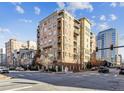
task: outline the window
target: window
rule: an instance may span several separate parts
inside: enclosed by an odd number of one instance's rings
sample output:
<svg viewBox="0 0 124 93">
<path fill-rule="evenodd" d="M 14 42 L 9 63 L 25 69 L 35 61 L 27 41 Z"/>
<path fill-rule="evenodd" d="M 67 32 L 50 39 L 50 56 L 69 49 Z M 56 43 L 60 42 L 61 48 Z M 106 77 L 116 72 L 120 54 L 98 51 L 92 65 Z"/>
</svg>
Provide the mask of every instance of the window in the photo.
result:
<svg viewBox="0 0 124 93">
<path fill-rule="evenodd" d="M 44 28 L 44 32 L 48 31 L 47 30 L 47 28 Z"/>
<path fill-rule="evenodd" d="M 44 22 L 44 25 L 47 25 L 47 22 Z"/>
<path fill-rule="evenodd" d="M 49 42 L 50 43 L 53 41 L 50 39 Z"/>
<path fill-rule="evenodd" d="M 85 29 L 90 32 L 90 27 L 89 29 L 86 25 L 85 28 Z"/>
<path fill-rule="evenodd" d="M 49 32 L 49 35 L 52 35 L 52 32 Z"/>
<path fill-rule="evenodd" d="M 87 41 L 88 43 L 88 38 Z"/>
<path fill-rule="evenodd" d="M 56 35 L 56 31 L 54 31 L 54 35 Z"/>
</svg>

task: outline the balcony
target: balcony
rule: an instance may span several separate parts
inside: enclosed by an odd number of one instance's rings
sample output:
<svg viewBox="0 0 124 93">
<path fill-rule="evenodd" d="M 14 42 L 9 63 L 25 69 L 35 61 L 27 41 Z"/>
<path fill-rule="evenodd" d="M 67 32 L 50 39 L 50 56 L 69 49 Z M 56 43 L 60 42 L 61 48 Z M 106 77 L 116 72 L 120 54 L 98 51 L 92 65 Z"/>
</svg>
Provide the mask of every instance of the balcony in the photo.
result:
<svg viewBox="0 0 124 93">
<path fill-rule="evenodd" d="M 77 54 L 74 54 L 74 59 L 77 59 Z"/>
<path fill-rule="evenodd" d="M 62 57 L 60 50 L 58 53 L 58 57 L 57 57 L 60 61 Z"/>
<path fill-rule="evenodd" d="M 64 12 L 62 11 L 63 12 L 59 12 L 58 15 L 58 20 L 60 18 L 64 18 Z"/>
<path fill-rule="evenodd" d="M 58 51 L 61 51 L 63 49 L 60 47 L 58 47 Z"/>
<path fill-rule="evenodd" d="M 78 37 L 74 36 L 74 42 L 77 42 L 77 38 Z"/>
<path fill-rule="evenodd" d="M 61 43 L 61 39 L 58 39 L 58 43 Z"/>
<path fill-rule="evenodd" d="M 61 36 L 62 35 L 61 31 L 58 31 L 58 36 Z"/>
<path fill-rule="evenodd" d="M 38 34 L 37 36 L 38 40 L 40 37 Z"/>
<path fill-rule="evenodd" d="M 77 54 L 77 50 L 78 49 L 74 48 L 74 54 Z"/>
<path fill-rule="evenodd" d="M 77 47 L 78 46 L 74 45 L 74 49 L 77 49 Z"/>
<path fill-rule="evenodd" d="M 79 21 L 74 21 L 74 27 L 78 29 L 80 29 L 80 23 L 77 22 Z"/>
<path fill-rule="evenodd" d="M 79 30 L 74 30 L 74 34 L 79 35 Z"/>
<path fill-rule="evenodd" d="M 58 35 L 58 42 L 61 42 L 62 40 L 61 35 Z"/>
</svg>

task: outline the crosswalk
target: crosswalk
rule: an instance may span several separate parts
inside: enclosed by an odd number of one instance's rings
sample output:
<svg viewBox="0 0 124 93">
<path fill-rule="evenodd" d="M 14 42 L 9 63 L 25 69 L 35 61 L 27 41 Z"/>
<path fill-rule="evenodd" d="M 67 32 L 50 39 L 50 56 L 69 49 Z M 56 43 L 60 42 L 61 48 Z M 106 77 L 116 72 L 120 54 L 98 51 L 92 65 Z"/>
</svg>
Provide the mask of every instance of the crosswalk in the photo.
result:
<svg viewBox="0 0 124 93">
<path fill-rule="evenodd" d="M 38 84 L 38 82 L 28 80 L 22 79 L 9 79 L 11 80 L 1 81 L 0 82 L 0 91 L 16 91 L 24 89 L 31 88 L 33 86 Z"/>
</svg>

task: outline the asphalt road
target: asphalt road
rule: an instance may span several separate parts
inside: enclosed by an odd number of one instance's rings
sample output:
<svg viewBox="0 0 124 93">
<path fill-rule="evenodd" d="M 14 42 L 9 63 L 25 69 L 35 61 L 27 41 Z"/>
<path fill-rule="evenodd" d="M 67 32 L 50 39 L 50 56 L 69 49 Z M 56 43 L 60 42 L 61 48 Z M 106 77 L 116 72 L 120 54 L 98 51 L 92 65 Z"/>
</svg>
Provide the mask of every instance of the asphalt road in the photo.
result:
<svg viewBox="0 0 124 93">
<path fill-rule="evenodd" d="M 72 91 L 88 91 L 86 90 L 91 91 L 89 90 L 96 91 L 98 90 L 103 91 L 101 90 L 108 91 L 124 91 L 124 76 L 122 75 L 118 75 L 118 70 L 114 69 L 110 69 L 110 73 L 109 74 L 105 74 L 99 73 L 96 71 L 88 71 L 80 73 L 70 73 L 66 74 L 60 73 L 52 73 L 34 72 L 29 71 L 23 72 L 25 71 L 18 72 L 14 71 L 9 73 L 8 75 L 13 77 L 15 77 L 9 80 L 0 80 L 0 90 L 3 91 L 11 91 L 9 90 L 16 91 L 52 91 Z"/>
</svg>

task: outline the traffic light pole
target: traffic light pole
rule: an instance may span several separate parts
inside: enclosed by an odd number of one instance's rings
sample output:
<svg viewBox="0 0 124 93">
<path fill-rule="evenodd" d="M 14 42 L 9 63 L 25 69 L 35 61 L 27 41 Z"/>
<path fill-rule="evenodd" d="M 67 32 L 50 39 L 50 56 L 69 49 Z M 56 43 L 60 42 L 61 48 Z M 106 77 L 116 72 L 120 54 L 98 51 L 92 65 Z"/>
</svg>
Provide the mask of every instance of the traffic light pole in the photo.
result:
<svg viewBox="0 0 124 93">
<path fill-rule="evenodd" d="M 123 48 L 124 46 L 114 46 L 116 47 L 113 46 L 112 48 Z M 105 48 L 97 49 L 98 50 L 103 50 L 110 49 L 110 46 L 109 48 Z M 97 51 L 96 50 L 96 52 L 97 52 Z"/>
</svg>

